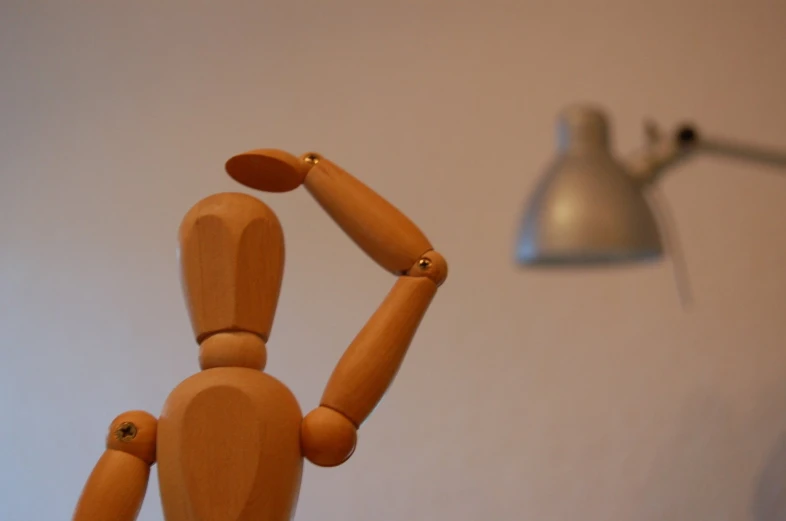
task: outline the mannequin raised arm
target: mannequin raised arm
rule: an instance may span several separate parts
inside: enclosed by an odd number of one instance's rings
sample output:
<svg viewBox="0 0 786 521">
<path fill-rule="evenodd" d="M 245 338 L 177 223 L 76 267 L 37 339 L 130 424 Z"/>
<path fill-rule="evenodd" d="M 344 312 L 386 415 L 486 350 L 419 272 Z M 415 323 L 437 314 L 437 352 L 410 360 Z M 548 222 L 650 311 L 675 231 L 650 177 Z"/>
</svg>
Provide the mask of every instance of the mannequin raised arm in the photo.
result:
<svg viewBox="0 0 786 521">
<path fill-rule="evenodd" d="M 313 463 L 323 466 L 333 466 L 343 463 L 354 452 L 357 430 L 379 402 L 395 378 L 417 329 L 437 290 L 447 277 L 447 263 L 417 226 L 395 207 L 367 186 L 331 161 L 312 153 L 299 158 L 280 150 L 257 150 L 235 156 L 226 163 L 226 170 L 234 179 L 249 187 L 270 192 L 282 192 L 294 189 L 302 184 L 326 212 L 365 253 L 383 268 L 397 276 L 393 288 L 341 357 L 326 386 L 319 406 L 305 417 L 301 430 L 301 441 L 304 454 Z"/>
</svg>

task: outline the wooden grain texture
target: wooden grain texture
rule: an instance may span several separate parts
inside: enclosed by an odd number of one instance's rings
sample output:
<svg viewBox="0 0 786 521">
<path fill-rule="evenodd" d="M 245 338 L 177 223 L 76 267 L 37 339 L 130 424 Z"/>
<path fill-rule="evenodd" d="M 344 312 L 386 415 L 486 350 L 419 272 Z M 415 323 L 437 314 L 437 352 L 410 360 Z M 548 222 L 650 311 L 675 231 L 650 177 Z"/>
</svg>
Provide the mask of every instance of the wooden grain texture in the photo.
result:
<svg viewBox="0 0 786 521">
<path fill-rule="evenodd" d="M 339 411 L 350 419 L 356 426 L 360 426 L 376 406 L 396 376 L 414 335 L 437 289 L 437 283 L 426 277 L 403 276 L 398 279 L 385 299 L 344 353 L 332 374 L 325 389 L 320 404 Z"/>
<path fill-rule="evenodd" d="M 282 383 L 267 374 L 247 368 L 217 367 L 196 374 L 183 381 L 168 397 L 159 421 L 158 448 L 158 475 L 164 513 L 167 521 L 283 521 L 293 519 L 300 488 L 303 461 L 300 446 L 300 428 L 302 413 L 294 396 Z"/>
<path fill-rule="evenodd" d="M 268 206 L 254 197 L 239 193 L 220 193 L 208 197 L 195 204 L 184 217 L 179 232 L 179 259 L 181 271 L 181 281 L 195 335 L 199 343 L 214 332 L 234 330 L 256 333 L 266 341 L 269 337 L 279 297 L 285 256 L 283 234 L 278 218 Z"/>
<path fill-rule="evenodd" d="M 394 206 L 370 188 L 327 159 L 322 158 L 306 175 L 304 185 L 313 197 L 359 247 L 381 266 L 392 273 L 399 274 L 410 268 L 419 257 L 432 248 L 429 241 L 420 229 Z"/>
<path fill-rule="evenodd" d="M 117 417 L 111 424 L 107 438 L 107 449 L 98 460 L 85 485 L 74 512 L 73 521 L 133 521 L 137 519 L 147 489 L 151 464 L 155 461 L 157 421 L 154 417 L 142 411 L 130 411 Z M 125 441 L 118 439 L 117 432 L 120 427 L 132 423 L 137 432 L 132 440 Z"/>
</svg>

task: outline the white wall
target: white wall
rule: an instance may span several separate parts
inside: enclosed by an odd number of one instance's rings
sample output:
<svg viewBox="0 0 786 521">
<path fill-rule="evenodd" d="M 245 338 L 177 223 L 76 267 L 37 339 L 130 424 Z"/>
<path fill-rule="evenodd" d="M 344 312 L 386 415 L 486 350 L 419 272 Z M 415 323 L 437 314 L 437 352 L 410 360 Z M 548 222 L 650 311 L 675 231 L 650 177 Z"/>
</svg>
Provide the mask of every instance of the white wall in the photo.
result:
<svg viewBox="0 0 786 521">
<path fill-rule="evenodd" d="M 0 520 L 67 519 L 98 455 L 110 420 L 125 409 L 142 408 L 157 414 L 170 389 L 197 369 L 196 352 L 180 293 L 175 255 L 175 231 L 189 206 L 209 193 L 239 189 L 222 171 L 226 157 L 257 146 L 323 152 L 378 190 L 412 217 L 450 261 L 451 276 L 429 311 L 393 388 L 362 430 L 357 453 L 337 470 L 307 466 L 297 520 L 555 520 L 620 521 L 774 520 L 786 517 L 786 240 L 786 179 L 761 167 L 700 158 L 666 178 L 659 190 L 678 226 L 694 301 L 682 308 L 672 263 L 587 273 L 519 271 L 510 262 L 521 206 L 552 151 L 554 115 L 566 104 L 586 99 L 606 106 L 613 115 L 617 150 L 631 150 L 642 142 L 642 121 L 650 115 L 668 126 L 689 118 L 712 132 L 772 145 L 786 145 L 786 3 L 773 0 L 627 2 L 341 2 L 5 2 L 0 9 L 0 315 L 4 361 L 0 366 Z M 285 227 L 289 259 L 267 370 L 290 385 L 306 410 L 316 405 L 332 365 L 393 282 L 361 253 L 302 191 L 260 196 L 278 212 Z M 162 519 L 154 477 L 140 519 Z"/>
</svg>

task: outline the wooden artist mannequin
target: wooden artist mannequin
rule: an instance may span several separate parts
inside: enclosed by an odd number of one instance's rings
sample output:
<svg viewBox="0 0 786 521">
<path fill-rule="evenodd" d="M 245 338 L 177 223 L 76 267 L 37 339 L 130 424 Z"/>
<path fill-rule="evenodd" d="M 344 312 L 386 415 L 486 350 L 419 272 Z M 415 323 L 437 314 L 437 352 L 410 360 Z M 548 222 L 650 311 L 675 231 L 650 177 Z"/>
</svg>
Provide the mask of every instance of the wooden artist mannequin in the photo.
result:
<svg viewBox="0 0 786 521">
<path fill-rule="evenodd" d="M 319 406 L 303 417 L 298 401 L 286 386 L 265 372 L 266 348 L 277 305 L 284 266 L 283 232 L 276 216 L 262 201 L 240 192 L 211 195 L 194 205 L 185 216 L 179 229 L 179 257 L 182 285 L 199 351 L 200 371 L 182 382 L 169 394 L 159 418 L 138 410 L 119 415 L 110 425 L 106 448 L 87 481 L 74 513 L 73 521 L 131 521 L 137 518 L 145 494 L 151 465 L 157 462 L 163 514 L 167 521 L 281 521 L 293 519 L 299 494 L 304 457 L 318 466 L 336 466 L 349 459 L 355 448 L 357 431 L 392 383 L 418 326 L 438 288 L 447 276 L 447 263 L 418 228 L 387 201 L 332 162 L 312 153 L 299 158 L 279 150 L 256 150 L 233 157 L 225 164 L 228 175 L 248 187 L 271 192 L 285 192 L 303 185 L 362 251 L 398 278 L 389 294 L 345 352 L 327 383 Z"/>
</svg>

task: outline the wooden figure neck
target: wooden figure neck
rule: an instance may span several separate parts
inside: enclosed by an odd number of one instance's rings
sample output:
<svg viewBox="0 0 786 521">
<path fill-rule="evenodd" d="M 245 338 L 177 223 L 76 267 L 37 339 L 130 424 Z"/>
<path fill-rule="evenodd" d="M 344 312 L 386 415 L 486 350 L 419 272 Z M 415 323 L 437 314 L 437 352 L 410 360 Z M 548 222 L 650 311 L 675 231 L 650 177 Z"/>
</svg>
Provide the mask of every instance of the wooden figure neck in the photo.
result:
<svg viewBox="0 0 786 521">
<path fill-rule="evenodd" d="M 245 332 L 221 332 L 210 336 L 200 344 L 199 361 L 201 369 L 205 370 L 218 367 L 239 367 L 260 370 L 264 370 L 267 359 L 266 343 L 256 334 Z"/>
</svg>

